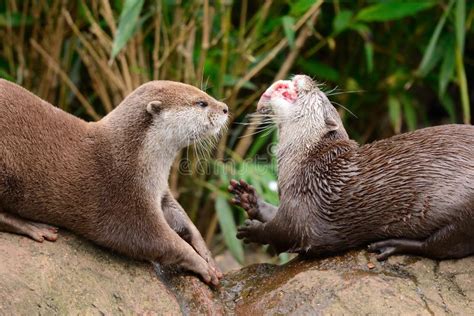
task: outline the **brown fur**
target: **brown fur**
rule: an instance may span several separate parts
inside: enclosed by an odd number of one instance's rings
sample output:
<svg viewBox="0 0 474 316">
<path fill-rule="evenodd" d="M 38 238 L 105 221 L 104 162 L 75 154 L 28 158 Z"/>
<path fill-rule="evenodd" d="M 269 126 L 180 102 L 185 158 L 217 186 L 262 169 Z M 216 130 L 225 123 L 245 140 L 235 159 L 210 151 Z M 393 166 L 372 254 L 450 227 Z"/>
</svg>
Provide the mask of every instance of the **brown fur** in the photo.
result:
<svg viewBox="0 0 474 316">
<path fill-rule="evenodd" d="M 338 252 L 376 241 L 368 249 L 382 253 L 377 257 L 382 260 L 395 253 L 406 253 L 441 259 L 462 257 L 474 253 L 474 125 L 448 125 L 426 128 L 361 146 L 349 139 L 336 110 L 309 77 L 297 76 L 301 80 L 305 80 L 305 89 L 301 89 L 296 104 L 291 104 L 293 119 L 280 116 L 275 108 L 280 135 L 280 149 L 278 154 L 280 205 L 278 209 L 263 202 L 256 195 L 255 190 L 243 182 L 232 181 L 230 189 L 235 195 L 234 202 L 247 210 L 251 219 L 239 231 L 238 236 L 248 242 L 256 242 L 273 245 L 280 251 L 292 251 L 307 255 L 319 255 Z"/>
<path fill-rule="evenodd" d="M 227 116 L 227 107 L 193 86 L 167 81 L 155 81 L 144 84 L 127 97 L 117 108 L 100 121 L 88 123 L 53 106 L 20 87 L 4 80 L 0 80 L 0 230 L 26 234 L 31 236 L 29 226 L 42 222 L 67 228 L 103 246 L 135 258 L 158 261 L 163 264 L 176 264 L 199 274 L 208 282 L 216 283 L 220 274 L 200 234 L 169 191 L 167 181 L 170 167 L 177 151 L 195 140 L 212 134 L 218 130 Z M 204 109 L 196 101 L 206 101 L 209 105 Z M 186 242 L 177 234 L 186 237 Z"/>
</svg>

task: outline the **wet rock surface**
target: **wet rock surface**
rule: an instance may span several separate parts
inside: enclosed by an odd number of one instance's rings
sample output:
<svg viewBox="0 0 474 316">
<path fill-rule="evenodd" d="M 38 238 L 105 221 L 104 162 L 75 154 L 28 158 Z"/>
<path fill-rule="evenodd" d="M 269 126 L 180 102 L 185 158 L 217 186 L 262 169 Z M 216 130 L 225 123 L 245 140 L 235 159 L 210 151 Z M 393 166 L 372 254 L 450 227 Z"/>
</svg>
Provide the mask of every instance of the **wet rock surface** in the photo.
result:
<svg viewBox="0 0 474 316">
<path fill-rule="evenodd" d="M 24 237 L 0 233 L 0 314 L 163 314 L 168 315 L 191 314 L 235 314 L 239 315 L 280 314 L 410 314 L 429 315 L 456 314 L 469 315 L 474 311 L 474 257 L 439 262 L 421 258 L 404 256 L 394 257 L 383 263 L 377 262 L 374 256 L 364 251 L 353 251 L 341 256 L 316 260 L 295 260 L 283 266 L 267 264 L 257 264 L 227 273 L 218 288 L 210 288 L 194 276 L 165 273 L 150 264 L 138 262 L 121 257 L 65 232 L 61 232 L 57 243 L 36 243 Z"/>
<path fill-rule="evenodd" d="M 471 314 L 474 310 L 474 257 L 458 260 L 438 262 L 427 259 L 401 256 L 392 258 L 383 263 L 378 263 L 373 256 L 363 251 L 354 251 L 342 256 L 318 260 L 307 261 L 295 260 L 282 267 L 259 265 L 252 266 L 227 276 L 224 285 L 226 289 L 224 295 L 234 293 L 233 297 L 224 298 L 229 310 L 234 310 L 238 314 L 286 314 L 290 313 L 303 314 L 408 314 L 430 315 L 451 314 Z"/>
</svg>

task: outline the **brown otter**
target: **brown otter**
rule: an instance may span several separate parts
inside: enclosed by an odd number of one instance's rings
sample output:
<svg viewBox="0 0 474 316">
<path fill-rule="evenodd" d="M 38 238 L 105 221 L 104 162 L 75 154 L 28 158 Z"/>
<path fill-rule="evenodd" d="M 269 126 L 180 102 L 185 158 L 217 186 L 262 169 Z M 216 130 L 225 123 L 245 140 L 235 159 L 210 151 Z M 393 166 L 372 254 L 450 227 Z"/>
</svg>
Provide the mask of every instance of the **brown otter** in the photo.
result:
<svg viewBox="0 0 474 316">
<path fill-rule="evenodd" d="M 448 125 L 426 128 L 403 134 L 362 146 L 349 139 L 338 114 L 325 95 L 308 76 L 298 75 L 290 81 L 279 81 L 272 85 L 259 100 L 258 111 L 263 112 L 272 111 L 279 130 L 278 173 L 280 204 L 278 208 L 267 204 L 258 197 L 254 189 L 243 181 L 231 181 L 229 189 L 235 196 L 233 202 L 246 210 L 250 218 L 238 230 L 237 237 L 245 241 L 273 245 L 278 252 L 287 251 L 316 256 L 330 254 L 365 245 L 372 242 L 369 247 L 370 251 L 379 253 L 377 259 L 382 260 L 394 254 L 410 254 L 439 259 L 464 257 L 474 253 L 474 125 Z"/>
<path fill-rule="evenodd" d="M 171 165 L 178 151 L 193 142 L 218 133 L 227 120 L 228 107 L 191 85 L 168 81 L 152 81 L 139 87 L 111 112 L 98 122 L 86 122 L 55 107 L 19 86 L 4 80 L 0 81 L 0 230 L 29 236 L 38 241 L 48 240 L 53 241 L 57 238 L 56 229 L 46 224 L 67 228 L 105 247 L 135 258 L 156 261 L 164 265 L 172 264 L 196 272 L 208 283 L 217 284 L 222 274 L 217 267 L 199 232 L 170 192 L 167 181 Z"/>
</svg>

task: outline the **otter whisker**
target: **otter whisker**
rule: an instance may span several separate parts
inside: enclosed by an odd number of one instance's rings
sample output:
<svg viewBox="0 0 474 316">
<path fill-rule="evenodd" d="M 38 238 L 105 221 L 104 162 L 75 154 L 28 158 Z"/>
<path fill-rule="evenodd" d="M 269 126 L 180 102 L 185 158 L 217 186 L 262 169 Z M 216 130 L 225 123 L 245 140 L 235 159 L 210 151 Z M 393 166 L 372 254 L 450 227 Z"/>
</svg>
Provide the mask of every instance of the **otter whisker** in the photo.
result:
<svg viewBox="0 0 474 316">
<path fill-rule="evenodd" d="M 203 86 L 204 70 L 204 66 L 203 64 L 201 71 L 200 85 L 200 89 L 204 91 L 206 90 L 203 90 Z"/>
<path fill-rule="evenodd" d="M 280 115 L 264 115 L 260 116 L 251 114 L 247 115 L 254 119 L 256 119 L 259 123 L 263 121 L 264 120 L 269 120 L 273 121 L 279 119 L 279 120 L 286 119 L 288 119 Z"/>
<path fill-rule="evenodd" d="M 326 92 L 326 96 L 340 95 L 343 94 L 360 93 L 364 93 L 366 91 L 364 90 L 352 90 L 348 91 L 342 91 L 330 93 L 328 95 Z"/>
<path fill-rule="evenodd" d="M 215 146 L 215 135 L 212 136 L 208 138 L 203 138 L 197 141 L 194 145 L 196 149 L 197 153 L 197 157 L 196 157 L 199 168 L 204 166 L 201 163 L 201 159 L 199 158 L 205 158 L 202 160 L 207 161 L 210 159 L 211 155 L 211 151 Z"/>
<path fill-rule="evenodd" d="M 335 87 L 329 90 L 321 90 L 326 96 L 331 95 L 336 91 L 337 91 L 338 87 L 339 86 L 335 86 Z"/>
<path fill-rule="evenodd" d="M 333 104 L 335 104 L 343 108 L 347 111 L 353 116 L 356 118 L 358 118 L 353 112 L 343 105 L 339 103 L 334 101 L 329 101 Z"/>
<path fill-rule="evenodd" d="M 209 79 L 210 76 L 207 76 L 207 77 L 204 89 L 203 91 L 207 91 L 208 87 Z"/>
<path fill-rule="evenodd" d="M 256 125 L 266 122 L 272 122 L 274 118 L 279 118 L 276 116 L 274 117 L 250 117 L 250 120 L 247 122 L 236 122 L 236 123 L 249 125 L 253 125 L 258 124 Z"/>
<path fill-rule="evenodd" d="M 252 126 L 259 126 L 266 123 L 272 123 L 270 122 L 234 122 L 233 124 L 237 125 Z"/>
<path fill-rule="evenodd" d="M 240 136 L 239 139 L 256 135 L 257 134 L 268 132 L 268 133 L 273 131 L 277 129 L 277 128 L 274 124 L 263 129 L 258 130 L 254 132 Z M 264 135 L 266 135 L 265 133 Z"/>
</svg>

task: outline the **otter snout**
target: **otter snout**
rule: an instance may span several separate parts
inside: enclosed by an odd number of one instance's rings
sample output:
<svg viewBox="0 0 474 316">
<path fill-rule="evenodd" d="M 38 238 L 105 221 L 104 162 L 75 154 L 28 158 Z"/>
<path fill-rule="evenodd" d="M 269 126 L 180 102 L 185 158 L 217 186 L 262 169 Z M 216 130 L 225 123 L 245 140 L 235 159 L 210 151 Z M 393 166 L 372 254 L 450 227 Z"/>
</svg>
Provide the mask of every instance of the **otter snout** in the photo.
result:
<svg viewBox="0 0 474 316">
<path fill-rule="evenodd" d="M 218 133 L 218 132 L 222 126 L 224 126 L 228 118 L 228 115 L 229 111 L 228 107 L 225 103 L 218 101 L 214 101 L 208 109 L 207 115 L 210 123 L 213 128 L 214 128 L 212 132 L 210 133 L 213 134 Z"/>
<path fill-rule="evenodd" d="M 293 83 L 299 92 L 309 91 L 315 88 L 316 86 L 314 81 L 309 76 L 305 75 L 295 75 L 292 80 Z"/>
<path fill-rule="evenodd" d="M 222 112 L 227 115 L 228 113 L 228 107 L 225 103 L 221 102 L 220 103 L 220 107 Z"/>
<path fill-rule="evenodd" d="M 227 115 L 228 113 L 228 107 L 225 103 L 217 101 L 213 102 L 211 102 L 211 106 L 210 108 L 211 112 L 214 112 L 218 114 L 222 114 Z M 206 107 L 208 106 L 208 102 L 203 101 L 204 106 L 201 107 Z"/>
</svg>

